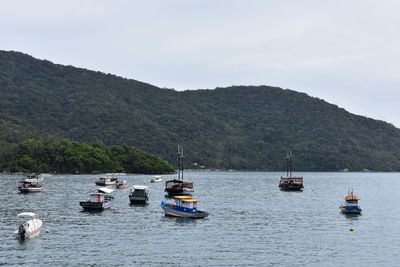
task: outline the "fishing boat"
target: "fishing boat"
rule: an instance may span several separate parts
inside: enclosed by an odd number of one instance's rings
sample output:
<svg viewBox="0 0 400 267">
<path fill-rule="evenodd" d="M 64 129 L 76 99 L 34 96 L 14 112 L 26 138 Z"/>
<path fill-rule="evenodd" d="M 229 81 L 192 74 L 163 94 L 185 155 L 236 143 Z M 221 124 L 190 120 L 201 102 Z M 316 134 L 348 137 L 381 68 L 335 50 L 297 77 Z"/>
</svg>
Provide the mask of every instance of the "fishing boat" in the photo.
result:
<svg viewBox="0 0 400 267">
<path fill-rule="evenodd" d="M 193 183 L 192 181 L 188 181 L 183 179 L 183 157 L 184 159 L 183 152 L 183 148 L 179 146 L 178 147 L 178 151 L 177 155 L 178 161 L 178 175 L 177 179 L 174 179 L 166 181 L 165 190 L 166 191 L 168 196 L 190 195 L 194 192 L 193 187 Z"/>
<path fill-rule="evenodd" d="M 14 231 L 14 236 L 19 239 L 24 240 L 27 238 L 31 238 L 38 235 L 40 233 L 42 226 L 42 222 L 41 220 L 36 218 L 36 214 L 32 212 L 22 212 L 24 213 L 20 213 L 16 216 L 21 220 L 22 218 L 22 221 L 18 223 L 18 229 Z M 28 217 L 29 219 L 30 220 L 25 221 Z"/>
<path fill-rule="evenodd" d="M 105 177 L 100 177 L 99 179 L 95 181 L 95 184 L 101 186 L 114 185 L 117 181 L 118 179 L 117 178 L 104 176 Z"/>
<path fill-rule="evenodd" d="M 161 176 L 154 176 L 152 177 L 150 182 L 153 183 L 158 182 L 162 182 L 162 180 Z"/>
<path fill-rule="evenodd" d="M 110 207 L 114 198 L 111 194 L 114 190 L 110 188 L 104 187 L 100 187 L 102 188 L 95 189 L 93 193 L 92 191 L 89 196 L 89 200 L 87 201 L 82 201 L 80 202 L 80 206 L 85 210 L 96 210 L 100 211 L 106 209 Z"/>
<path fill-rule="evenodd" d="M 36 174 L 28 174 L 26 179 L 21 180 L 18 185 L 18 190 L 22 193 L 26 193 L 41 192 L 43 189 L 43 178 L 39 178 Z"/>
<path fill-rule="evenodd" d="M 113 186 L 113 187 L 117 189 L 121 189 L 128 188 L 128 184 L 126 180 L 122 180 L 118 179 Z"/>
<path fill-rule="evenodd" d="M 361 214 L 362 210 L 359 205 L 358 202 L 360 199 L 359 197 L 354 195 L 352 189 L 351 194 L 349 191 L 348 195 L 344 196 L 345 203 L 343 204 L 339 207 L 342 213 L 345 214 Z"/>
<path fill-rule="evenodd" d="M 149 196 L 148 186 L 138 185 L 133 185 L 130 191 L 129 197 L 130 203 L 135 204 L 145 204 L 148 202 Z"/>
<path fill-rule="evenodd" d="M 292 176 L 292 154 L 293 153 L 289 152 L 286 157 L 287 172 L 287 176 L 281 176 L 279 183 L 279 187 L 281 190 L 290 191 L 299 191 L 303 190 L 304 186 L 303 185 L 303 177 L 299 176 Z"/>
<path fill-rule="evenodd" d="M 163 201 L 161 203 L 161 207 L 164 211 L 166 216 L 171 216 L 185 218 L 191 218 L 195 219 L 204 218 L 208 216 L 209 214 L 210 213 L 198 210 L 197 209 L 197 204 L 200 200 L 193 199 L 189 196 L 174 196 L 175 204 L 169 202 Z"/>
</svg>

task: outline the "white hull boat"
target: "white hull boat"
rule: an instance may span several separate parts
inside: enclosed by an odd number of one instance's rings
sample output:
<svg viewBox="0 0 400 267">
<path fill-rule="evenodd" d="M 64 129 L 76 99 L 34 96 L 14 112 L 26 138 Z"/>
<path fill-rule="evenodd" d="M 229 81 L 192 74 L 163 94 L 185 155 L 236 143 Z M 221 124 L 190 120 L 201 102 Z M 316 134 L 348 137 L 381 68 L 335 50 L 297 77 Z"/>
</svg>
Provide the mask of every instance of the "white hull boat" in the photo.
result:
<svg viewBox="0 0 400 267">
<path fill-rule="evenodd" d="M 36 236 L 40 233 L 42 226 L 42 222 L 41 220 L 36 218 L 36 214 L 31 212 L 24 212 L 17 215 L 19 217 L 30 217 L 31 219 L 23 223 L 19 224 L 18 229 L 14 231 L 14 236 L 19 239 L 24 240 L 27 238 L 32 238 Z"/>
</svg>

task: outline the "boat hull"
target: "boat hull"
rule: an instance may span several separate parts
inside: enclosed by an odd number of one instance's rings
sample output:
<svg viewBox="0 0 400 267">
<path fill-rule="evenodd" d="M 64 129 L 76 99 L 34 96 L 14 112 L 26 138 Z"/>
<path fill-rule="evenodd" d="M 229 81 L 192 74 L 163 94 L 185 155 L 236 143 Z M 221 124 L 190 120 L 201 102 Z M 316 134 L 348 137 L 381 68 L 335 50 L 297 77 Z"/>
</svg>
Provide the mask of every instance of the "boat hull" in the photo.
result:
<svg viewBox="0 0 400 267">
<path fill-rule="evenodd" d="M 135 204 L 147 204 L 148 200 L 148 197 L 146 196 L 134 196 L 130 195 L 129 197 L 130 203 Z"/>
<path fill-rule="evenodd" d="M 341 213 L 346 214 L 360 214 L 362 213 L 362 209 L 357 207 L 352 207 L 350 208 L 345 206 L 341 206 L 340 209 L 341 209 Z"/>
<path fill-rule="evenodd" d="M 304 187 L 301 185 L 302 186 L 296 185 L 281 185 L 279 186 L 280 190 L 285 191 L 302 191 Z"/>
<path fill-rule="evenodd" d="M 110 201 L 102 202 L 96 202 L 86 201 L 82 201 L 81 203 L 80 201 L 80 206 L 85 210 L 102 210 L 110 208 L 111 204 L 111 202 Z"/>
<path fill-rule="evenodd" d="M 191 194 L 195 191 L 192 189 L 168 189 L 168 187 L 165 191 L 167 192 L 168 196 L 188 196 L 193 195 Z"/>
<path fill-rule="evenodd" d="M 207 217 L 210 214 L 207 212 L 199 211 L 193 212 L 189 212 L 179 211 L 173 208 L 171 208 L 165 205 L 161 206 L 164 211 L 166 216 L 170 216 L 182 218 L 186 218 L 199 219 Z"/>
<path fill-rule="evenodd" d="M 17 189 L 22 193 L 29 193 L 42 192 L 43 188 L 42 190 L 42 187 L 38 188 L 31 188 L 33 187 L 27 188 L 21 187 Z"/>
</svg>

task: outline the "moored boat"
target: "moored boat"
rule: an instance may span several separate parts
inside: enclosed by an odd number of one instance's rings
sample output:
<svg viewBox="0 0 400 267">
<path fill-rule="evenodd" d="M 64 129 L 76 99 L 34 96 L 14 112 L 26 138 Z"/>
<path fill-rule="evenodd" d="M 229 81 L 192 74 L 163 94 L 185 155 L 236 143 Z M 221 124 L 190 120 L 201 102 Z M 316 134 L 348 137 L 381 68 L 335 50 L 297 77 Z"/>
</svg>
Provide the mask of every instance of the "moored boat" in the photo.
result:
<svg viewBox="0 0 400 267">
<path fill-rule="evenodd" d="M 36 174 L 28 174 L 26 179 L 20 181 L 18 185 L 18 190 L 22 193 L 26 193 L 41 192 L 43 189 L 43 178 L 39 178 Z"/>
<path fill-rule="evenodd" d="M 27 238 L 31 238 L 38 235 L 40 233 L 42 226 L 42 222 L 41 220 L 36 218 L 36 214 L 32 212 L 24 212 L 18 214 L 17 217 L 22 219 L 23 221 L 22 222 L 18 224 L 18 229 L 14 231 L 14 236 L 19 239 L 23 240 Z M 25 221 L 28 216 L 29 220 Z"/>
<path fill-rule="evenodd" d="M 89 196 L 89 200 L 87 201 L 81 201 L 80 204 L 81 207 L 86 210 L 96 210 L 100 211 L 106 209 L 110 207 L 112 203 L 113 197 L 114 196 L 110 195 L 114 190 L 110 188 L 104 187 L 100 188 L 98 188 L 95 192 L 91 192 Z"/>
<path fill-rule="evenodd" d="M 165 192 L 167 192 L 168 196 L 190 195 L 194 192 L 193 187 L 193 183 L 192 181 L 188 181 L 183 179 L 183 157 L 184 159 L 183 152 L 183 148 L 179 146 L 178 147 L 178 177 L 179 178 L 166 181 L 165 188 Z"/>
<path fill-rule="evenodd" d="M 101 186 L 114 185 L 117 181 L 118 179 L 117 178 L 104 176 L 105 177 L 100 177 L 99 179 L 95 181 L 95 184 Z"/>
<path fill-rule="evenodd" d="M 121 189 L 128 188 L 128 184 L 126 180 L 122 180 L 118 179 L 113 186 L 113 187 L 117 189 Z"/>
<path fill-rule="evenodd" d="M 344 196 L 345 203 L 344 203 L 339 207 L 342 213 L 345 214 L 361 214 L 362 210 L 359 205 L 358 202 L 360 199 L 359 197 L 354 195 L 352 190 L 348 195 Z"/>
<path fill-rule="evenodd" d="M 290 191 L 299 191 L 303 190 L 304 187 L 303 182 L 303 177 L 299 176 L 292 176 L 292 154 L 293 153 L 289 152 L 286 157 L 287 169 L 287 175 L 285 176 L 281 176 L 279 183 L 279 187 L 281 190 Z"/>
<path fill-rule="evenodd" d="M 133 185 L 130 191 L 129 197 L 130 203 L 135 204 L 145 204 L 148 202 L 149 196 L 148 186 L 138 185 Z"/>
<path fill-rule="evenodd" d="M 161 207 L 164 211 L 166 216 L 171 216 L 183 218 L 191 218 L 195 219 L 204 218 L 208 216 L 210 214 L 207 212 L 198 210 L 197 208 L 197 204 L 200 200 L 193 199 L 189 196 L 174 196 L 175 204 L 169 202 L 163 201 L 161 203 Z"/>
<path fill-rule="evenodd" d="M 158 182 L 162 182 L 163 181 L 161 177 L 162 176 L 154 176 L 152 177 L 150 182 L 153 183 Z"/>
</svg>

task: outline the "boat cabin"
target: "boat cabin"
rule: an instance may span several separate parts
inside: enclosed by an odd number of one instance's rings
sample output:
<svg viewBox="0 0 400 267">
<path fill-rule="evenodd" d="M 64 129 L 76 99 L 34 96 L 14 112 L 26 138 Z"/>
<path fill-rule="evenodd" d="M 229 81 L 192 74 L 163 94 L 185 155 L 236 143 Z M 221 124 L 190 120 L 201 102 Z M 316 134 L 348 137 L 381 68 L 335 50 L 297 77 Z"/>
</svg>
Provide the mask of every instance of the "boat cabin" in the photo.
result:
<svg viewBox="0 0 400 267">
<path fill-rule="evenodd" d="M 178 210 L 180 210 L 188 212 L 196 212 L 197 208 L 197 203 L 201 201 L 200 200 L 196 200 L 191 198 L 192 197 L 184 196 L 175 196 L 174 198 L 177 211 Z"/>
<path fill-rule="evenodd" d="M 188 181 L 176 179 L 174 179 L 166 182 L 166 189 L 182 188 L 186 188 L 193 189 L 193 183 L 192 181 Z"/>
</svg>

